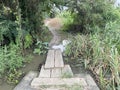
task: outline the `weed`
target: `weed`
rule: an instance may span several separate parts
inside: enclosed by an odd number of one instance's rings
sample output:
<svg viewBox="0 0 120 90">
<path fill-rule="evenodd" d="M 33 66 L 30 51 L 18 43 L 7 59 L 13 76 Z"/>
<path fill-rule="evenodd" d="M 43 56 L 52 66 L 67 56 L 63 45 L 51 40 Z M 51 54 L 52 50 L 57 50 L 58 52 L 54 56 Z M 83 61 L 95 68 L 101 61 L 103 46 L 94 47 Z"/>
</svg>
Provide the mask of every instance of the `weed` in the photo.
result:
<svg viewBox="0 0 120 90">
<path fill-rule="evenodd" d="M 19 80 L 23 74 L 23 72 L 19 71 L 18 72 L 15 68 L 13 71 L 8 74 L 6 78 L 7 78 L 7 83 L 12 84 L 18 84 Z"/>
<path fill-rule="evenodd" d="M 86 36 L 78 35 L 74 37 L 71 44 L 69 45 L 68 46 L 66 52 L 67 55 L 75 58 L 76 61 L 77 59 L 78 58 L 83 58 L 80 60 L 83 60 L 85 68 L 87 68 L 91 70 L 95 75 L 98 79 L 100 86 L 102 90 L 116 90 L 120 85 L 120 57 L 118 45 L 120 45 L 120 34 L 119 27 L 120 29 L 119 22 L 111 22 L 108 24 L 106 24 L 106 27 L 103 33 L 99 32 L 93 33 L 95 34 L 90 34 Z"/>
<path fill-rule="evenodd" d="M 45 51 L 49 49 L 48 47 L 48 43 L 46 42 L 39 41 L 37 40 L 36 46 L 38 47 L 36 48 L 35 48 L 33 53 L 40 54 L 38 55 L 43 54 L 44 54 L 48 51 Z"/>
<path fill-rule="evenodd" d="M 16 83 L 18 82 L 17 79 L 21 74 L 19 72 L 18 73 L 16 69 L 20 68 L 21 67 L 22 67 L 24 60 L 24 59 L 21 55 L 20 50 L 19 52 L 19 47 L 16 45 L 12 45 L 8 46 L 4 46 L 3 48 L 0 48 L 0 77 L 5 77 L 2 75 L 7 74 L 8 74 L 7 80 L 10 81 L 11 81 L 12 84 L 13 82 Z"/>
</svg>

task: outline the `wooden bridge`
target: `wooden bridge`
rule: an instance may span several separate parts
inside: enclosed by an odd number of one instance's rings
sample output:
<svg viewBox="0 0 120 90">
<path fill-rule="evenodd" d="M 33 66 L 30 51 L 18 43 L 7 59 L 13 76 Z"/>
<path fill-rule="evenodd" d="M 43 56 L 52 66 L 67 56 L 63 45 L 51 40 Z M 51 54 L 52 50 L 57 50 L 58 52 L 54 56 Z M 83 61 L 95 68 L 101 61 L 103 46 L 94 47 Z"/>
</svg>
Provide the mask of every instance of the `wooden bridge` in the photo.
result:
<svg viewBox="0 0 120 90">
<path fill-rule="evenodd" d="M 74 75 L 71 69 L 70 65 L 66 65 L 64 64 L 61 50 L 57 49 L 58 50 L 56 50 L 52 49 L 48 50 L 48 52 L 46 60 L 45 65 L 42 65 L 41 69 L 38 75 L 37 73 L 32 71 L 27 74 L 22 80 L 14 89 L 15 90 L 99 90 L 99 89 L 93 79 L 89 74 L 84 74 Z M 59 42 L 60 38 L 58 33 L 57 35 L 55 31 L 52 33 L 54 37 L 53 38 L 51 41 L 49 46 L 55 45 L 55 44 Z M 75 87 L 76 86 L 78 87 Z"/>
<path fill-rule="evenodd" d="M 32 71 L 27 74 L 23 79 L 14 89 L 15 90 L 99 90 L 99 89 L 96 84 L 92 78 L 89 74 L 84 74 L 74 75 L 72 71 L 70 66 L 64 64 L 62 54 L 60 50 L 49 50 L 47 56 L 45 64 L 46 65 L 42 65 L 39 75 L 36 75 L 38 74 Z M 77 89 L 72 88 L 74 87 L 77 86 Z M 66 75 L 68 76 L 65 76 Z"/>
<path fill-rule="evenodd" d="M 56 85 L 54 86 L 59 85 L 65 85 L 69 86 L 70 85 L 79 84 L 81 83 L 83 85 L 87 85 L 85 81 L 84 83 L 84 79 L 83 81 L 82 78 L 73 78 L 72 79 L 73 75 L 72 71 L 69 65 L 64 65 L 62 54 L 60 50 L 49 50 L 48 53 L 46 60 L 46 61 L 45 65 L 42 66 L 39 76 L 32 81 L 31 86 L 36 87 L 34 88 L 39 87 L 42 85 Z M 72 78 L 67 78 L 67 75 L 65 79 L 64 76 L 66 74 L 67 74 Z"/>
</svg>

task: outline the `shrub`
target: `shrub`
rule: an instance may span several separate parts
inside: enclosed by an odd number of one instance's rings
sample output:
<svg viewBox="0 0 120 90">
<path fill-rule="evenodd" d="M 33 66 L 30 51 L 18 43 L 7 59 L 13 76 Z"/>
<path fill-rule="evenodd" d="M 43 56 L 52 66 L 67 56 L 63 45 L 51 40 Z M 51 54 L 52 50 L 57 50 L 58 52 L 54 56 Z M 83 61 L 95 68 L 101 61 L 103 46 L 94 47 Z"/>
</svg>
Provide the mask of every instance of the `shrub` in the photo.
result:
<svg viewBox="0 0 120 90">
<path fill-rule="evenodd" d="M 20 51 L 18 47 L 14 45 L 13 45 L 9 47 L 5 46 L 2 48 L 0 48 L 0 63 L 1 61 L 0 66 L 1 66 L 0 69 L 0 75 L 3 75 L 7 70 L 7 73 L 9 73 L 18 68 L 22 67 L 24 60 L 24 59 L 21 55 Z"/>
<path fill-rule="evenodd" d="M 104 30 L 106 23 L 110 22 L 119 21 L 120 17 L 120 13 L 118 9 L 119 8 L 115 8 L 113 2 L 113 0 L 112 1 L 108 0 L 96 0 L 98 1 L 94 0 L 70 0 L 70 1 L 68 5 L 69 10 L 70 10 L 78 15 L 74 18 L 74 22 L 75 22 L 72 27 L 76 28 L 77 29 L 81 32 L 83 33 L 87 33 L 94 32 L 94 29 L 92 28 L 97 27 L 101 28 L 102 32 Z"/>
<path fill-rule="evenodd" d="M 36 46 L 37 46 L 34 50 L 34 52 L 33 53 L 41 55 L 39 54 L 45 54 L 49 48 L 48 47 L 48 43 L 46 42 L 44 42 L 37 40 Z"/>
<path fill-rule="evenodd" d="M 55 16 L 58 17 L 62 19 L 63 26 L 61 30 L 67 31 L 71 30 L 70 27 L 73 23 L 74 25 L 74 19 L 76 15 L 77 14 L 70 12 L 72 11 L 63 11 L 57 14 L 59 15 Z"/>
<path fill-rule="evenodd" d="M 90 69 L 95 75 L 97 79 L 98 77 L 99 84 L 102 90 L 116 90 L 120 85 L 120 76 L 119 78 L 120 70 L 120 58 L 119 47 L 118 47 L 120 44 L 120 32 L 119 27 L 120 29 L 119 22 L 109 22 L 111 23 L 107 23 L 104 30 L 104 33 L 96 32 L 96 33 L 85 36 L 81 35 L 76 35 L 78 36 L 73 37 L 72 43 L 68 45 L 66 52 L 66 53 L 68 56 L 72 56 L 76 59 L 74 60 L 83 60 L 85 68 L 86 68 Z M 95 30 L 98 31 L 100 30 Z M 99 27 L 98 29 L 100 29 Z"/>
</svg>

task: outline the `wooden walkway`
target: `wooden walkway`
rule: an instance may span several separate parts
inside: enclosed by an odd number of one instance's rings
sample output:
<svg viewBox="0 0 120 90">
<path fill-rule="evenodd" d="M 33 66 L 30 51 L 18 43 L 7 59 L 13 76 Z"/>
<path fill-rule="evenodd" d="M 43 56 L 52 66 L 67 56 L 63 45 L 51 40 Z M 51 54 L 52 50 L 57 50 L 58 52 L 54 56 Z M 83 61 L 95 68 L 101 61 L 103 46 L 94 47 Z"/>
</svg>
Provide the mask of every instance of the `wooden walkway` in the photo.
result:
<svg viewBox="0 0 120 90">
<path fill-rule="evenodd" d="M 49 50 L 48 53 L 46 60 L 46 61 L 45 65 L 43 65 L 40 71 L 39 78 L 54 78 L 52 77 L 57 78 L 62 77 L 63 74 L 67 72 L 71 72 L 69 73 L 73 76 L 72 70 L 71 69 L 69 65 L 64 65 L 62 54 L 60 50 Z"/>
<path fill-rule="evenodd" d="M 73 73 L 70 66 L 68 65 L 64 65 L 62 54 L 63 53 L 59 50 L 49 50 L 47 56 L 46 60 L 45 65 L 43 65 L 37 78 L 34 78 L 32 82 L 31 81 L 31 85 L 33 88 L 40 89 L 40 87 L 45 86 L 66 86 L 71 87 L 77 85 L 83 88 L 81 89 L 79 90 L 99 90 L 99 89 L 94 81 L 91 77 L 90 75 L 89 77 L 86 81 L 84 78 L 78 77 L 74 77 Z M 68 89 L 64 87 L 65 88 L 60 89 L 55 87 L 56 88 L 49 89 L 51 88 L 43 89 L 40 90 L 70 90 L 72 89 Z M 89 79 L 92 81 L 87 80 Z M 88 81 L 89 83 L 89 84 L 87 83 Z M 89 86 L 90 85 L 92 86 Z"/>
<path fill-rule="evenodd" d="M 28 73 L 14 89 L 15 90 L 99 90 L 99 89 L 96 84 L 92 77 L 89 74 L 85 75 L 84 73 L 83 77 L 81 74 L 77 76 L 73 75 L 73 73 L 70 66 L 64 64 L 61 50 L 48 50 L 48 52 L 45 64 L 44 66 L 43 64 L 38 77 L 36 72 L 32 72 L 32 71 Z M 60 41 L 61 36 L 60 36 L 58 32 L 55 31 L 57 30 L 52 30 L 52 31 L 50 30 L 53 35 L 53 39 L 51 41 L 50 40 L 49 47 L 52 47 L 52 45 L 57 45 Z M 74 89 L 74 85 L 75 86 L 80 86 L 76 88 L 76 87 Z"/>
<path fill-rule="evenodd" d="M 62 80 L 67 81 L 67 79 L 65 80 L 61 78 L 63 78 L 65 74 L 69 74 L 69 76 L 73 77 L 73 73 L 69 65 L 64 65 L 62 54 L 60 50 L 49 50 L 47 56 L 46 61 L 44 66 L 43 64 L 39 74 L 38 78 L 36 78 L 32 81 L 31 85 L 34 87 L 38 87 L 35 85 L 46 85 L 44 84 L 48 85 L 52 84 L 51 85 L 56 83 L 57 84 L 64 84 L 62 83 L 58 83 L 54 81 L 57 81 L 62 82 Z"/>
<path fill-rule="evenodd" d="M 46 61 L 44 66 L 43 64 L 38 77 L 36 72 L 32 72 L 32 71 L 28 73 L 14 89 L 15 90 L 100 90 L 97 86 L 95 82 L 92 77 L 88 74 L 84 75 L 86 74 L 81 75 L 83 74 L 77 75 L 73 75 L 73 73 L 70 66 L 64 64 L 62 54 L 60 50 L 49 50 L 47 56 Z"/>
</svg>

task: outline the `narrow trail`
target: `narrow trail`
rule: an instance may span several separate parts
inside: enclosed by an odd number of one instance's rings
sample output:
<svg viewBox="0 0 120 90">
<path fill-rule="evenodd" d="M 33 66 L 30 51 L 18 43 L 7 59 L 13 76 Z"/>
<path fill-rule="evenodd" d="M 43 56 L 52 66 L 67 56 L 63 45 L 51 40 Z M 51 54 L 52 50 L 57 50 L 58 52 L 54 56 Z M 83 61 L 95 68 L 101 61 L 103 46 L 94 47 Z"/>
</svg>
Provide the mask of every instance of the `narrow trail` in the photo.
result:
<svg viewBox="0 0 120 90">
<path fill-rule="evenodd" d="M 50 30 L 53 36 L 49 44 L 49 47 L 53 47 L 51 46 L 56 45 L 60 44 L 61 38 L 60 32 L 57 30 Z"/>
<path fill-rule="evenodd" d="M 15 90 L 77 90 L 100 90 L 97 86 L 95 82 L 92 77 L 88 74 L 82 74 L 76 75 L 73 73 L 71 68 L 69 64 L 64 64 L 64 62 L 61 50 L 60 49 L 54 50 L 56 49 L 51 49 L 53 45 L 57 45 L 60 44 L 61 38 L 61 36 L 59 32 L 54 30 L 50 30 L 53 36 L 53 37 L 50 42 L 49 45 L 51 47 L 49 51 L 48 49 L 48 52 L 45 64 L 43 64 L 41 69 L 39 73 L 39 74 L 35 72 L 31 71 L 25 76 L 22 80 L 14 89 Z M 68 74 L 68 76 L 65 75 Z"/>
</svg>

